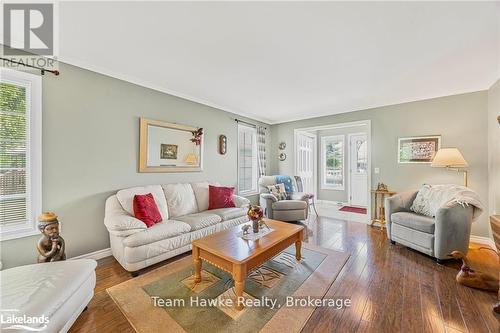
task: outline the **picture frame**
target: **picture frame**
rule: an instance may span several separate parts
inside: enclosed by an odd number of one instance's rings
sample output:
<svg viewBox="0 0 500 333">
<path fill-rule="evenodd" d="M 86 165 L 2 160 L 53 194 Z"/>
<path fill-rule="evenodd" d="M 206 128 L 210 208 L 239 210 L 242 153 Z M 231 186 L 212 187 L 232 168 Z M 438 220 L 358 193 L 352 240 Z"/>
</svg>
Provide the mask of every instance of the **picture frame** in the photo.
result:
<svg viewBox="0 0 500 333">
<path fill-rule="evenodd" d="M 191 172 L 199 172 L 203 170 L 204 144 L 202 129 L 197 127 L 144 118 L 140 118 L 139 159 L 139 173 L 168 173 Z"/>
<path fill-rule="evenodd" d="M 438 150 L 441 148 L 441 135 L 433 135 L 431 136 L 408 137 L 398 138 L 398 164 L 430 164 Z"/>
</svg>

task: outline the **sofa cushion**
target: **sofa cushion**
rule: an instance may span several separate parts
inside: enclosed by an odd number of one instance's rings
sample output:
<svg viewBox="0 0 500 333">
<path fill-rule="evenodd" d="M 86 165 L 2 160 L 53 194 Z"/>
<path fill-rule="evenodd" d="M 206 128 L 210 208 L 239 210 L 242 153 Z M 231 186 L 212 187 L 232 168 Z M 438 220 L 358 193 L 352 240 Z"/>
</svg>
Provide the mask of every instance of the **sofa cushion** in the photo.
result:
<svg viewBox="0 0 500 333">
<path fill-rule="evenodd" d="M 89 259 L 78 259 L 76 260 L 70 260 L 46 263 L 34 264 L 16 267 L 0 271 L 0 289 L 2 292 L 1 298 L 3 311 L 6 309 L 18 309 L 16 317 L 23 315 L 37 317 L 44 315 L 51 319 L 66 303 L 85 283 L 90 277 L 95 276 L 96 261 Z M 42 324 L 34 324 L 29 326 L 35 328 L 41 328 Z M 3 322 L 0 331 L 5 329 Z M 12 324 L 6 324 L 7 327 Z"/>
<path fill-rule="evenodd" d="M 209 210 L 221 208 L 230 208 L 236 206 L 233 200 L 233 198 L 235 187 L 229 187 L 215 186 L 209 185 Z"/>
<path fill-rule="evenodd" d="M 191 183 L 191 185 L 195 195 L 198 208 L 199 213 L 200 212 L 208 210 L 209 202 L 209 185 L 213 185 L 218 186 L 221 184 L 217 183 L 213 183 L 206 181 L 202 182 L 199 182 Z"/>
<path fill-rule="evenodd" d="M 172 220 L 169 220 L 154 224 L 152 227 L 147 229 L 129 236 L 122 241 L 125 246 L 134 247 L 149 244 L 157 241 L 174 237 L 191 231 L 191 226 L 188 224 L 180 221 Z"/>
<path fill-rule="evenodd" d="M 280 200 L 282 201 L 273 202 L 272 206 L 273 210 L 303 210 L 307 208 L 307 204 L 305 201 L 299 200 Z"/>
<path fill-rule="evenodd" d="M 170 184 L 162 185 L 168 206 L 168 209 L 170 218 L 173 218 L 198 212 L 197 202 L 195 196 L 193 189 L 189 183 L 179 183 L 175 184 Z"/>
<path fill-rule="evenodd" d="M 149 227 L 153 226 L 154 224 L 162 221 L 162 217 L 160 213 L 157 205 L 151 193 L 144 195 L 135 194 L 133 202 L 134 216 L 143 222 Z"/>
<path fill-rule="evenodd" d="M 435 222 L 434 218 L 414 213 L 408 212 L 399 212 L 391 214 L 391 222 L 416 230 L 431 234 L 434 234 L 435 228 Z"/>
<path fill-rule="evenodd" d="M 201 213 L 196 213 L 178 217 L 176 217 L 176 220 L 184 222 L 190 225 L 192 230 L 198 230 L 209 226 L 214 225 L 222 221 L 222 219 L 219 215 L 211 213 L 205 212 L 199 212 Z"/>
<path fill-rule="evenodd" d="M 116 193 L 117 198 L 124 210 L 128 212 L 130 215 L 134 216 L 133 205 L 133 199 L 136 194 L 142 195 L 150 193 L 152 194 L 154 198 L 159 210 L 163 220 L 167 220 L 169 217 L 165 195 L 160 185 L 151 185 L 149 186 L 139 187 L 135 187 L 121 190 Z"/>
<path fill-rule="evenodd" d="M 223 221 L 225 221 L 237 218 L 244 216 L 248 215 L 247 214 L 248 209 L 246 208 L 232 207 L 234 208 L 222 208 L 205 211 L 208 213 L 215 214 L 221 217 Z"/>
</svg>

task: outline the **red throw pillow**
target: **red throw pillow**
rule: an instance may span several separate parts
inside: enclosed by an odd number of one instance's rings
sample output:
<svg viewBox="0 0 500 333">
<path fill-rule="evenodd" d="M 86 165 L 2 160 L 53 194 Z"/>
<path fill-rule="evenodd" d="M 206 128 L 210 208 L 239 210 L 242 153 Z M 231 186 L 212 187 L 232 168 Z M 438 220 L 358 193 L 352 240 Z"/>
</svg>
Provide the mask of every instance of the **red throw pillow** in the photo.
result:
<svg viewBox="0 0 500 333">
<path fill-rule="evenodd" d="M 149 193 L 144 195 L 134 195 L 133 204 L 133 208 L 135 217 L 140 220 L 146 224 L 148 228 L 154 225 L 154 224 L 162 221 L 162 217 L 160 213 L 157 205 L 152 194 Z"/>
<path fill-rule="evenodd" d="M 235 207 L 235 204 L 233 200 L 234 187 L 220 187 L 209 185 L 209 210 L 213 209 L 222 208 L 226 208 Z"/>
</svg>

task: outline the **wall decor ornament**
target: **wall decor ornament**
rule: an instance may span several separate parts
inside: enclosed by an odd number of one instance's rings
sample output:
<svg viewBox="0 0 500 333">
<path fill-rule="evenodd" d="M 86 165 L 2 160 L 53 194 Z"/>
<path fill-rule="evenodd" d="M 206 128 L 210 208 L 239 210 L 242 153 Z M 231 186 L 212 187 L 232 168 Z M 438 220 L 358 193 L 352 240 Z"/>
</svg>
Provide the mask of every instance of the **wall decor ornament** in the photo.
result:
<svg viewBox="0 0 500 333">
<path fill-rule="evenodd" d="M 285 161 L 287 157 L 286 153 L 283 152 L 279 154 L 278 159 L 281 161 Z"/>
<path fill-rule="evenodd" d="M 65 242 L 59 233 L 59 222 L 57 218 L 57 215 L 52 212 L 44 212 L 38 218 L 38 228 L 43 235 L 38 242 L 37 247 L 39 254 L 38 263 L 50 262 L 66 260 L 65 249 Z"/>
<path fill-rule="evenodd" d="M 278 147 L 280 151 L 281 150 L 284 150 L 286 147 L 286 143 L 284 142 L 280 142 Z"/>
<path fill-rule="evenodd" d="M 139 161 L 139 172 L 193 172 L 202 171 L 204 143 L 203 140 L 203 128 L 196 127 L 143 118 L 140 118 L 140 138 Z"/>
<path fill-rule="evenodd" d="M 431 163 L 435 155 L 440 148 L 441 142 L 441 136 L 424 136 L 420 137 L 414 137 L 398 138 L 398 163 L 404 164 L 409 163 Z"/>
<path fill-rule="evenodd" d="M 163 159 L 177 159 L 177 155 L 178 145 L 166 144 L 161 144 L 160 151 L 160 158 Z"/>
<path fill-rule="evenodd" d="M 224 155 L 226 154 L 227 150 L 227 137 L 224 135 L 220 135 L 219 138 L 219 154 Z"/>
</svg>

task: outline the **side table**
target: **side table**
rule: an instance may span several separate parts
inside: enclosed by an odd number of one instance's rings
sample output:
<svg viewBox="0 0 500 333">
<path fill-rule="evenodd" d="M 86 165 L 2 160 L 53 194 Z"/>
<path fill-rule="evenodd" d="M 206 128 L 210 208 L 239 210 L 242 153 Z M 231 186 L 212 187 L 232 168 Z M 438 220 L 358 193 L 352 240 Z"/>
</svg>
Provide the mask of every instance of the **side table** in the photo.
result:
<svg viewBox="0 0 500 333">
<path fill-rule="evenodd" d="M 385 227 L 385 209 L 384 204 L 385 196 L 391 196 L 397 193 L 393 191 L 372 190 L 371 192 L 373 197 L 374 206 L 371 223 L 371 227 L 376 222 L 380 223 L 380 228 L 382 231 Z"/>
</svg>

